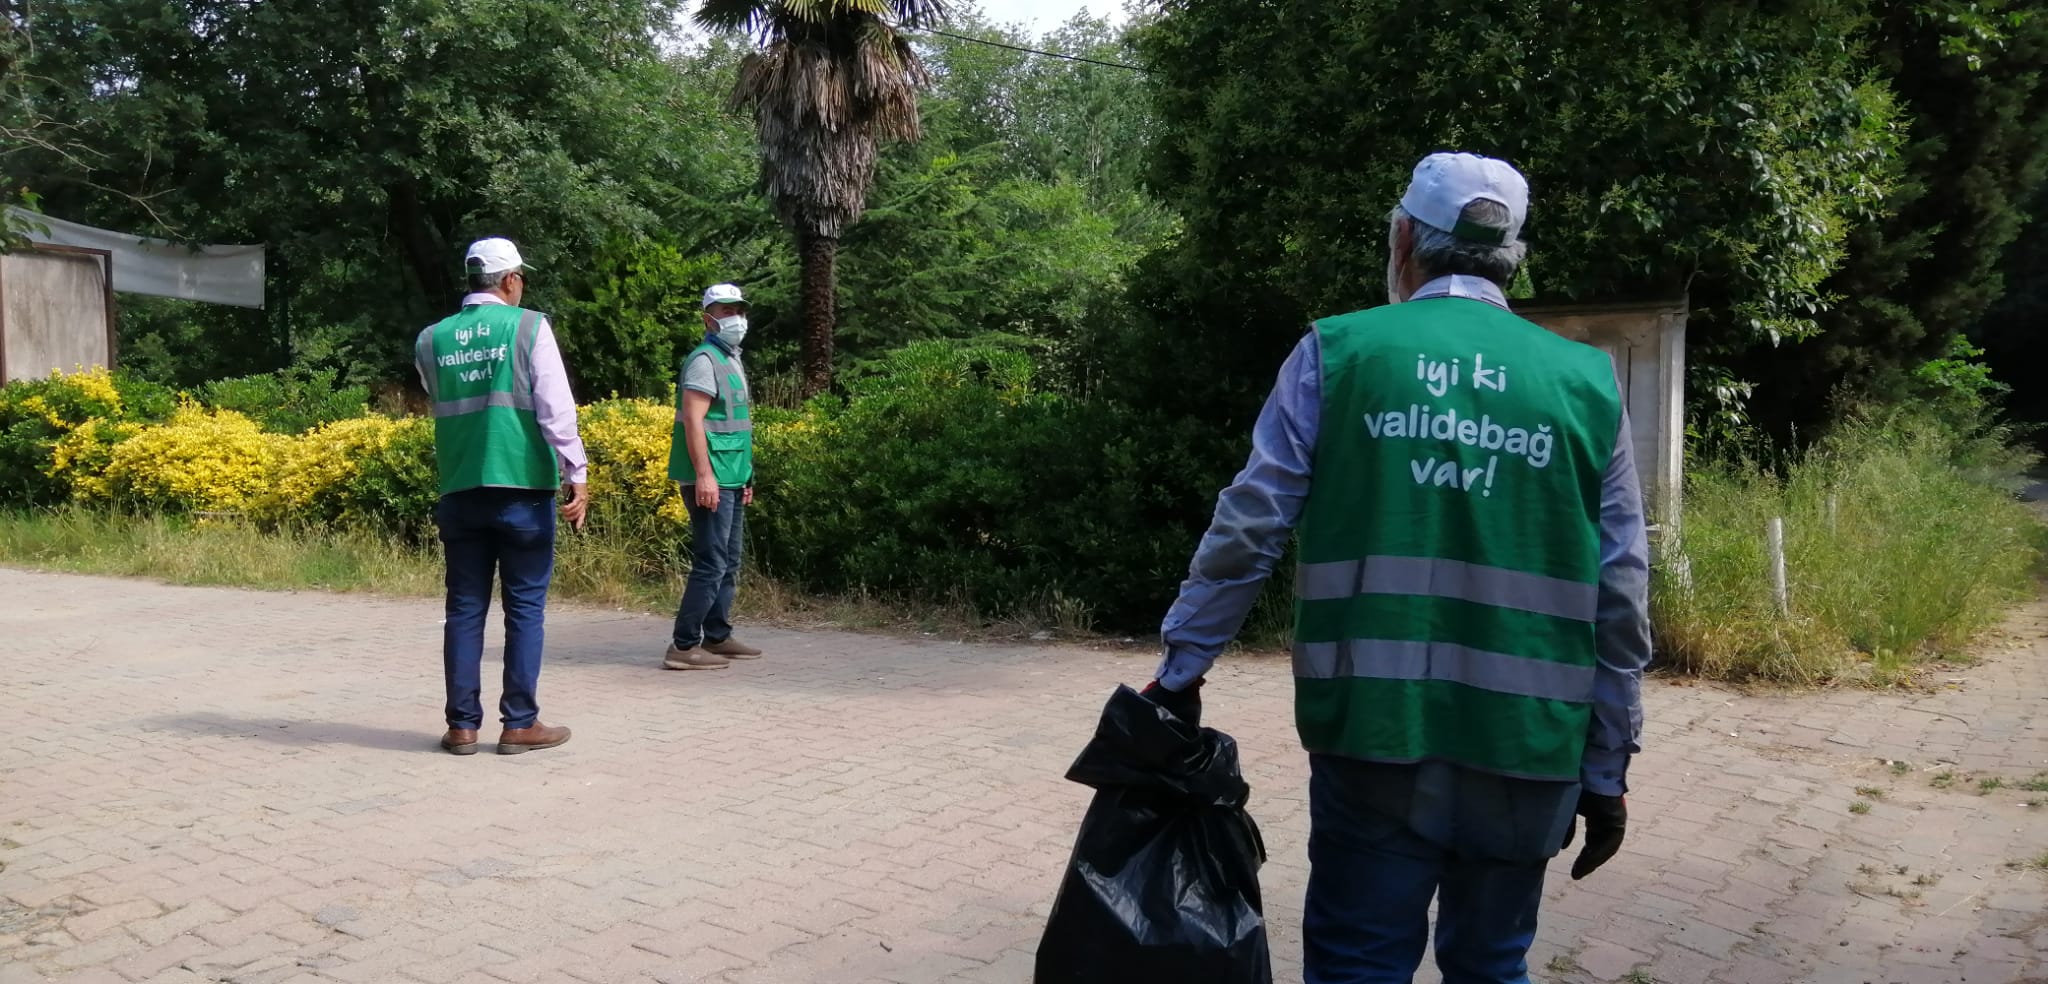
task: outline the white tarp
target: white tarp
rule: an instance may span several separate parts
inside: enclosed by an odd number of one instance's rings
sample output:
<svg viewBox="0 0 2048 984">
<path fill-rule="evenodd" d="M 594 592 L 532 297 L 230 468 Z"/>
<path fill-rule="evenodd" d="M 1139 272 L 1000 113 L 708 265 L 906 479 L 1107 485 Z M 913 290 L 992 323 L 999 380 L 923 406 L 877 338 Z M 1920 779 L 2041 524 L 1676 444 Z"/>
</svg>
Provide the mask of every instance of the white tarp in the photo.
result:
<svg viewBox="0 0 2048 984">
<path fill-rule="evenodd" d="M 210 245 L 193 248 L 153 239 L 104 230 L 11 208 L 15 217 L 32 225 L 26 238 L 38 242 L 111 251 L 114 291 L 166 297 L 252 308 L 264 307 L 265 249 L 260 245 Z"/>
</svg>

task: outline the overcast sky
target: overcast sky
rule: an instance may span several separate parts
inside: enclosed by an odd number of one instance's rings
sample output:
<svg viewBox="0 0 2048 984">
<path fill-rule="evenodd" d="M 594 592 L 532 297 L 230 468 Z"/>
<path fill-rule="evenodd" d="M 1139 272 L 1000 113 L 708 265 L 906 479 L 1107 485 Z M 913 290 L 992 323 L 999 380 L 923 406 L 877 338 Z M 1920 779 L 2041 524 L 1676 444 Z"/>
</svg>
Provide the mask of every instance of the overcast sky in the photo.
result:
<svg viewBox="0 0 2048 984">
<path fill-rule="evenodd" d="M 1074 14 L 1085 9 L 1099 15 L 1120 19 L 1121 4 L 1115 0 L 977 0 L 990 19 L 999 23 L 1023 22 L 1035 33 L 1041 34 L 1056 27 Z"/>
</svg>

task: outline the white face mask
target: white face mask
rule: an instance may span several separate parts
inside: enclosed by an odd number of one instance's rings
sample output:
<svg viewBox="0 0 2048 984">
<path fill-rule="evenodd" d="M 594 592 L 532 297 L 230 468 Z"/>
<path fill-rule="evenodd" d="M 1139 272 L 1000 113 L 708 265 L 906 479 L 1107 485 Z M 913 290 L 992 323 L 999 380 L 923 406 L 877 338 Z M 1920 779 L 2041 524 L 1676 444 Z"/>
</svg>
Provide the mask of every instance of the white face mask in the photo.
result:
<svg viewBox="0 0 2048 984">
<path fill-rule="evenodd" d="M 734 349 L 741 346 L 748 329 L 748 321 L 744 315 L 734 315 L 716 320 L 718 336 Z"/>
</svg>

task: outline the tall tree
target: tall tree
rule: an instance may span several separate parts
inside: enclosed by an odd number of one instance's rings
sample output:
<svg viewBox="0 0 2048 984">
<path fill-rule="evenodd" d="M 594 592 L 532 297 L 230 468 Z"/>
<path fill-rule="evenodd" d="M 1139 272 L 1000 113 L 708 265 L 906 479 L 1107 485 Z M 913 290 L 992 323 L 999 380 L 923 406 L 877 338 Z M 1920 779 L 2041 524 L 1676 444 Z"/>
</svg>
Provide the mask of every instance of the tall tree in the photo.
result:
<svg viewBox="0 0 2048 984">
<path fill-rule="evenodd" d="M 1761 347 L 1744 358 L 1743 374 L 1757 381 L 1755 417 L 1783 437 L 1816 434 L 1832 407 L 1827 395 L 1897 397 L 1915 365 L 1944 355 L 1954 338 L 1977 322 L 2009 286 L 2027 287 L 2000 277 L 2000 258 L 2020 234 L 2031 195 L 2048 171 L 2048 17 L 2014 0 L 1918 0 L 1881 5 L 1865 36 L 1870 61 L 1898 96 L 1907 123 L 1902 177 L 1886 200 L 1884 214 L 1851 226 L 1844 265 L 1825 285 L 1834 304 L 1818 318 L 1824 331 L 1810 340 L 1781 348 Z"/>
<path fill-rule="evenodd" d="M 975 8 L 963 7 L 949 13 L 948 35 L 934 35 L 924 43 L 935 76 L 932 90 L 923 101 L 927 143 L 942 141 L 961 154 L 987 145 L 998 152 L 1002 174 L 1049 182 L 1074 181 L 1087 192 L 1090 203 L 1111 220 L 1124 238 L 1148 247 L 1174 230 L 1175 216 L 1146 190 L 1146 151 L 1158 135 L 1148 79 L 1132 37 L 1156 16 L 1137 11 L 1121 26 L 1082 12 L 1054 31 L 1035 38 L 1021 29 L 994 26 Z M 1030 54 L 1019 48 L 1043 50 L 1051 55 Z"/>
<path fill-rule="evenodd" d="M 795 234 L 801 265 L 803 393 L 808 397 L 831 387 L 837 292 L 836 263 L 841 235 L 863 213 L 874 177 L 879 144 L 887 140 L 915 141 L 922 135 L 916 95 L 928 76 L 905 32 L 935 23 L 944 13 L 944 0 L 706 0 L 697 14 L 699 24 L 718 31 L 747 31 L 762 47 L 742 63 L 731 103 L 754 112 L 760 149 L 763 188 L 783 223 Z"/>
<path fill-rule="evenodd" d="M 682 10 L 682 0 L 359 0 L 341 5 L 303 0 L 229 3 L 214 0 L 39 0 L 35 5 L 34 95 L 51 114 L 74 122 L 102 155 L 81 163 L 35 154 L 31 165 L 54 180 L 44 199 L 52 214 L 187 241 L 263 242 L 269 247 L 269 318 L 249 331 L 226 331 L 245 314 L 211 311 L 199 315 L 274 361 L 284 340 L 312 332 L 334 337 L 347 362 L 403 379 L 408 335 L 460 298 L 460 249 L 479 235 L 512 235 L 546 271 L 534 284 L 541 301 L 578 257 L 621 234 L 658 227 L 670 203 L 698 196 L 728 197 L 699 161 L 701 115 L 678 107 L 680 80 L 656 42 Z M 92 186 L 117 189 L 149 203 L 149 210 Z"/>
<path fill-rule="evenodd" d="M 2036 425 L 2029 435 L 2037 445 L 2048 450 L 2048 421 L 2048 384 L 2039 380 L 2042 365 L 2048 362 L 2048 182 L 2041 184 L 2025 212 L 2028 218 L 2021 235 L 2009 246 L 2003 260 L 2003 280 L 2010 289 L 1992 306 L 1969 334 L 1986 349 L 1986 359 L 1996 377 L 2012 385 L 2012 391 L 2004 403 L 2005 409 L 2020 420 Z"/>
<path fill-rule="evenodd" d="M 76 125 L 50 116 L 39 98 L 30 63 L 36 48 L 27 4 L 21 0 L 0 0 L 0 252 L 26 244 L 28 234 L 39 229 L 35 221 L 16 214 L 10 207 L 23 206 L 34 212 L 49 181 L 46 162 L 57 161 L 70 165 L 74 171 L 84 170 L 96 153 L 80 139 Z"/>
<path fill-rule="evenodd" d="M 1854 41 L 1865 20 L 1855 0 L 1716 0 L 1680 4 L 1590 3 L 1579 0 L 1274 0 L 1270 3 L 1167 0 L 1163 19 L 1140 35 L 1157 96 L 1162 135 L 1153 152 L 1154 187 L 1180 209 L 1188 225 L 1180 248 L 1151 262 L 1141 289 L 1160 326 L 1138 337 L 1146 347 L 1121 359 L 1158 380 L 1145 388 L 1165 406 L 1185 392 L 1192 412 L 1245 414 L 1308 317 L 1367 306 L 1383 300 L 1387 217 L 1415 161 L 1433 150 L 1462 149 L 1506 158 L 1527 173 L 1532 193 L 1530 276 L 1536 292 L 1594 298 L 1691 291 L 1695 351 L 1724 353 L 1760 338 L 1811 335 L 1826 278 L 1840 261 L 1846 228 L 1878 207 L 1891 174 L 1893 106 L 1882 84 L 1867 79 Z M 1216 382 L 1190 394 L 1190 378 Z"/>
</svg>

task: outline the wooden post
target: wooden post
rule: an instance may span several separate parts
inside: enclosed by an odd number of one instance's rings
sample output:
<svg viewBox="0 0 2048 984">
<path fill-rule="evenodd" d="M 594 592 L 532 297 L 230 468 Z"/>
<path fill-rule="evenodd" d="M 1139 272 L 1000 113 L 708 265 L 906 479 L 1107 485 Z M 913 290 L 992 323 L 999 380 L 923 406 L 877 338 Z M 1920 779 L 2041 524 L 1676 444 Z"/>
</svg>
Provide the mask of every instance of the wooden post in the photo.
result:
<svg viewBox="0 0 2048 984">
<path fill-rule="evenodd" d="M 1780 615 L 1789 615 L 1789 602 L 1784 541 L 1783 518 L 1773 517 L 1769 522 L 1767 533 L 1768 550 L 1770 561 L 1774 598 Z"/>
</svg>

